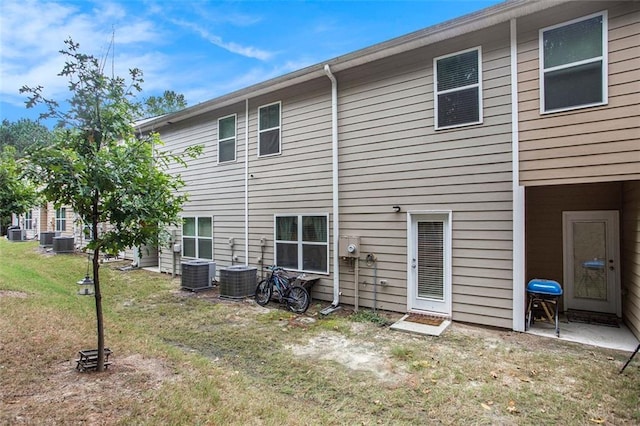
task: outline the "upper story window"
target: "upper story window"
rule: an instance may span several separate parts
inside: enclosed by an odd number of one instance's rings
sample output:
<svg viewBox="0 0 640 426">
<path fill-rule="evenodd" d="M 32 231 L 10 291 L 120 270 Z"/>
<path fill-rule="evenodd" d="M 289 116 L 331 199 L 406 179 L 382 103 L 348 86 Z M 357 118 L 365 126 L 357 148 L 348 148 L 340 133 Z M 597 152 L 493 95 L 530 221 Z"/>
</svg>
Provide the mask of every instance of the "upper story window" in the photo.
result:
<svg viewBox="0 0 640 426">
<path fill-rule="evenodd" d="M 182 240 L 182 244 L 183 256 L 192 258 L 213 260 L 213 237 L 212 226 L 213 222 L 212 217 L 183 217 Z"/>
<path fill-rule="evenodd" d="M 277 102 L 272 104 L 260 107 L 258 112 L 259 118 L 259 133 L 258 156 L 264 156 L 278 154 L 281 152 L 281 103 Z"/>
<path fill-rule="evenodd" d="M 294 214 L 292 215 L 275 215 L 275 262 L 279 266 L 300 271 L 328 273 L 328 257 L 329 253 L 328 236 L 328 215 L 308 215 Z"/>
<path fill-rule="evenodd" d="M 24 218 L 24 228 L 28 230 L 32 230 L 34 226 L 33 215 L 33 214 L 32 210 L 30 210 L 25 213 Z"/>
<path fill-rule="evenodd" d="M 539 36 L 540 64 L 540 83 L 541 113 L 560 111 L 603 104 L 607 104 L 607 11 L 592 15 L 542 29 Z"/>
<path fill-rule="evenodd" d="M 482 123 L 482 90 L 481 47 L 475 48 L 452 54 L 434 58 L 434 82 L 435 104 L 435 129 L 441 129 Z"/>
<path fill-rule="evenodd" d="M 56 208 L 55 230 L 56 231 L 66 231 L 66 208 L 62 207 L 57 209 Z"/>
<path fill-rule="evenodd" d="M 218 163 L 228 162 L 236 160 L 236 114 L 218 119 Z"/>
</svg>

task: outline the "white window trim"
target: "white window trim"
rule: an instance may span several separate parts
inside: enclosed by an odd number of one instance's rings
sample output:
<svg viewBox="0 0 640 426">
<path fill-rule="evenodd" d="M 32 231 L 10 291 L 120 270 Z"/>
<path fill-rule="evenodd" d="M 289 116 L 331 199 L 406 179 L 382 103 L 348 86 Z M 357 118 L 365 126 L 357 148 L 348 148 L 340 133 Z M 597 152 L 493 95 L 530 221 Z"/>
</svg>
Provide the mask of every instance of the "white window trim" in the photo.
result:
<svg viewBox="0 0 640 426">
<path fill-rule="evenodd" d="M 482 50 L 481 46 L 471 48 L 449 54 L 433 58 L 434 91 L 434 130 L 442 130 L 475 125 L 482 124 L 483 122 L 483 87 L 482 83 L 483 79 L 482 68 Z M 438 110 L 439 106 L 438 101 L 438 95 L 464 90 L 465 89 L 473 88 L 478 86 L 478 104 L 479 112 L 478 121 L 447 126 L 438 126 Z M 478 51 L 478 83 L 474 84 L 441 91 L 437 89 L 438 84 L 437 69 L 437 64 L 438 60 L 444 59 L 466 53 L 471 51 Z"/>
<path fill-rule="evenodd" d="M 605 105 L 608 105 L 608 12 L 605 10 L 600 12 L 595 13 L 551 26 L 543 28 L 539 30 L 539 80 L 540 102 L 540 114 L 548 114 Z M 596 17 L 597 16 L 602 16 L 602 56 L 596 57 L 590 59 L 554 67 L 548 69 L 544 69 L 544 55 L 543 36 L 545 32 L 551 30 Z M 545 95 L 544 78 L 545 72 L 553 71 L 599 61 L 602 61 L 602 98 L 602 102 L 580 105 L 564 108 L 545 110 Z"/>
<path fill-rule="evenodd" d="M 217 137 L 218 142 L 217 143 L 217 164 L 225 164 L 235 162 L 237 162 L 237 127 L 238 129 L 237 122 L 237 114 L 231 114 L 226 116 L 218 118 L 217 123 L 218 123 L 217 132 L 218 132 Z M 220 161 L 220 146 L 221 142 L 225 142 L 234 139 L 234 156 L 233 160 Z M 220 139 L 220 122 L 231 117 L 235 118 L 234 119 L 234 136 L 228 138 Z"/>
<path fill-rule="evenodd" d="M 33 217 L 33 210 L 30 210 L 24 213 L 24 228 L 27 230 L 33 230 L 33 224 L 34 226 Z"/>
<path fill-rule="evenodd" d="M 292 243 L 288 240 L 277 240 L 277 218 L 282 217 L 298 217 L 298 239 L 297 243 L 298 247 L 298 256 L 297 263 L 299 267 L 303 265 L 303 244 L 325 246 L 327 247 L 327 257 L 326 261 L 327 269 L 326 271 L 310 271 L 302 269 L 296 269 L 286 268 L 289 270 L 300 272 L 305 272 L 317 274 L 329 274 L 330 265 L 329 260 L 330 245 L 329 242 L 329 213 L 286 213 L 284 214 L 274 214 L 274 218 L 273 227 L 274 231 L 273 235 L 274 245 L 274 261 L 277 265 L 277 243 Z M 327 226 L 326 225 L 327 231 L 326 242 L 302 242 L 303 228 L 302 218 L 307 216 L 321 216 L 325 217 Z"/>
<path fill-rule="evenodd" d="M 66 215 L 66 209 L 65 207 L 61 207 L 55 210 L 55 231 L 62 232 L 66 232 L 66 224 L 67 220 Z M 61 216 L 59 216 L 59 212 L 64 214 Z M 64 224 L 64 227 L 59 225 Z"/>
<path fill-rule="evenodd" d="M 183 258 L 190 259 L 206 260 L 209 261 L 215 260 L 215 255 L 213 243 L 214 229 L 214 217 L 209 215 L 199 215 L 196 214 L 192 215 L 186 215 L 181 217 L 182 224 L 180 229 L 181 233 L 182 242 L 181 247 L 181 254 Z M 195 225 L 195 229 L 196 235 L 192 236 L 186 236 L 187 238 L 191 238 L 195 239 L 195 245 L 196 257 L 184 255 L 184 246 L 185 248 L 184 240 L 185 236 L 184 231 L 184 220 L 188 218 L 194 218 L 196 221 Z M 211 218 L 211 237 L 201 237 L 197 235 L 198 225 L 198 218 Z M 199 249 L 198 240 L 211 240 L 212 255 L 211 259 L 199 257 Z"/>
<path fill-rule="evenodd" d="M 257 126 L 258 130 L 258 137 L 257 144 L 258 142 L 257 151 L 258 157 L 268 157 L 278 155 L 280 155 L 282 151 L 282 101 L 278 101 L 272 103 L 260 106 L 258 108 Z M 268 154 L 264 154 L 264 155 L 260 153 L 260 136 L 262 132 L 270 131 L 275 129 L 279 129 L 279 143 L 278 152 Z M 278 126 L 265 129 L 260 129 L 260 111 L 264 108 L 275 105 L 279 105 L 279 109 Z"/>
</svg>

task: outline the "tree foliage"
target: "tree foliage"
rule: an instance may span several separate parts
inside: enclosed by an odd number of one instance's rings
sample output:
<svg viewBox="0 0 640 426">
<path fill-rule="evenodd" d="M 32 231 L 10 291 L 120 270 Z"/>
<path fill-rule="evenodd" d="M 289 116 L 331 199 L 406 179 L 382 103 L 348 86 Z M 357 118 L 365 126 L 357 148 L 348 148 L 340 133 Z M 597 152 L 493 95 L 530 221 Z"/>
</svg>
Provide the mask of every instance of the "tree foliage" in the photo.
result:
<svg viewBox="0 0 640 426">
<path fill-rule="evenodd" d="M 17 214 L 25 213 L 38 203 L 39 199 L 35 185 L 30 180 L 26 178 L 23 172 L 24 166 L 24 161 L 17 159 L 17 151 L 12 145 L 3 147 L 0 151 L 0 225 L 7 223 L 7 219 L 12 213 Z"/>
<path fill-rule="evenodd" d="M 187 105 L 184 95 L 175 92 L 167 89 L 162 96 L 151 96 L 145 99 L 142 104 L 140 118 L 145 118 L 154 117 L 179 111 L 185 108 Z"/>
<path fill-rule="evenodd" d="M 15 149 L 17 158 L 23 157 L 29 149 L 35 149 L 39 147 L 50 143 L 52 136 L 48 128 L 37 122 L 29 119 L 21 119 L 16 122 L 10 122 L 5 119 L 0 125 L 0 150 L 7 146 L 11 146 Z"/>
<path fill-rule="evenodd" d="M 93 250 L 93 268 L 98 326 L 99 371 L 103 366 L 104 338 L 103 334 L 99 269 L 99 252 L 115 253 L 132 246 L 153 245 L 158 244 L 164 226 L 178 223 L 178 215 L 187 196 L 177 190 L 184 185 L 179 176 L 171 176 L 166 171 L 171 162 L 184 163 L 184 155 L 198 155 L 200 147 L 192 148 L 178 155 L 158 150 L 163 145 L 157 134 L 137 135 L 133 123 L 140 110 L 134 95 L 141 90 L 142 71 L 131 68 L 128 79 L 106 76 L 98 58 L 80 52 L 79 45 L 70 40 L 65 40 L 65 48 L 59 52 L 66 57 L 66 63 L 60 75 L 68 78 L 70 97 L 67 101 L 70 109 L 62 110 L 57 102 L 42 96 L 42 87 L 22 87 L 21 92 L 28 94 L 28 106 L 44 104 L 47 110 L 42 117 L 59 119 L 51 145 L 43 147 L 31 155 L 31 177 L 42 183 L 42 190 L 47 199 L 59 205 L 69 205 L 82 219 L 92 232 L 93 239 L 87 246 Z M 99 230 L 98 224 L 107 224 Z"/>
</svg>

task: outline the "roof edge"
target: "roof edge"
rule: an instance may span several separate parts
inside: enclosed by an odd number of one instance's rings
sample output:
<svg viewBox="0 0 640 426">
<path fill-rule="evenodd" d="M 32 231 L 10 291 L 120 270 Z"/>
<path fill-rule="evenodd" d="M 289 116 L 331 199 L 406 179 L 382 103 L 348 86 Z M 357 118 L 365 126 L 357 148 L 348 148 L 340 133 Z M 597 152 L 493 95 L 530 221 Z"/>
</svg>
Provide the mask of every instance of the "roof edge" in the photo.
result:
<svg viewBox="0 0 640 426">
<path fill-rule="evenodd" d="M 450 20 L 380 43 L 280 76 L 238 90 L 200 103 L 177 112 L 150 119 L 136 125 L 139 131 L 151 131 L 227 106 L 252 98 L 324 76 L 323 66 L 328 63 L 335 73 L 397 54 L 412 50 L 471 32 L 483 29 L 552 7 L 572 1 L 570 0 L 508 0 L 502 3 Z"/>
</svg>

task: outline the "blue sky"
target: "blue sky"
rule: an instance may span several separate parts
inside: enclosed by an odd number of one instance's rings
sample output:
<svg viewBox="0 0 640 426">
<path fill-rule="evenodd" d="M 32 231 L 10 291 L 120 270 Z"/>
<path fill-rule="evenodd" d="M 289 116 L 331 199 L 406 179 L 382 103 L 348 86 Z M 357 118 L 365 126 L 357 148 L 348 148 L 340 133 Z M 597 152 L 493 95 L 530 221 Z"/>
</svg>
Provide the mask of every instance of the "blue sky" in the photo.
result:
<svg viewBox="0 0 640 426">
<path fill-rule="evenodd" d="M 396 37 L 497 4 L 501 0 L 480 0 L 346 1 L 206 1 L 110 0 L 94 1 L 0 0 L 0 119 L 15 121 L 21 118 L 37 119 L 42 109 L 25 109 L 25 95 L 18 94 L 21 85 L 43 86 L 45 95 L 61 102 L 68 98 L 67 81 L 57 76 L 65 60 L 59 53 L 68 37 L 80 44 L 82 52 L 105 57 L 114 33 L 114 50 L 109 52 L 117 75 L 126 77 L 128 68 L 140 68 L 144 72 L 143 97 L 162 94 L 165 89 L 184 94 L 191 105 Z"/>
</svg>

